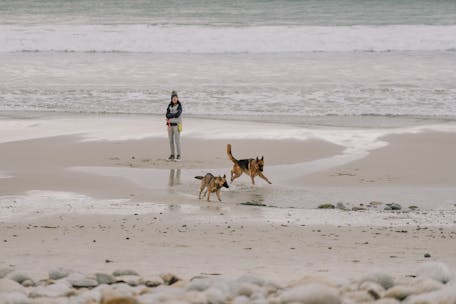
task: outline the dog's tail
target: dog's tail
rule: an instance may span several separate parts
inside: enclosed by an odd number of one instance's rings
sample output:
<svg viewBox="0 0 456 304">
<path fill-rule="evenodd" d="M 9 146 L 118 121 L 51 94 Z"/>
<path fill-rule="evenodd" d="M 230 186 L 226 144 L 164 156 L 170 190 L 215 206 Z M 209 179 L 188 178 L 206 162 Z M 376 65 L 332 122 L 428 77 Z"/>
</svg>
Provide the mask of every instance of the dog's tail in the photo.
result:
<svg viewBox="0 0 456 304">
<path fill-rule="evenodd" d="M 233 156 L 231 150 L 231 144 L 227 144 L 227 154 L 229 158 L 232 162 L 236 164 L 238 162 Z"/>
<path fill-rule="evenodd" d="M 201 180 L 205 177 L 201 176 L 195 176 L 195 179 L 197 179 Z"/>
</svg>

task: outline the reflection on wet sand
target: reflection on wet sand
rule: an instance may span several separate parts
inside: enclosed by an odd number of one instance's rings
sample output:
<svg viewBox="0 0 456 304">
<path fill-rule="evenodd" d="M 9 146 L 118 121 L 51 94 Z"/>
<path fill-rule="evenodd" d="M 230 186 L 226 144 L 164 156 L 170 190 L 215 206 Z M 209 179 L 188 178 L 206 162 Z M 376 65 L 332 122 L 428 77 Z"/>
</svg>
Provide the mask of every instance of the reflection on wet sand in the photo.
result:
<svg viewBox="0 0 456 304">
<path fill-rule="evenodd" d="M 181 169 L 170 169 L 169 177 L 169 181 L 168 183 L 169 187 L 174 187 L 172 186 L 180 185 L 181 183 Z"/>
</svg>

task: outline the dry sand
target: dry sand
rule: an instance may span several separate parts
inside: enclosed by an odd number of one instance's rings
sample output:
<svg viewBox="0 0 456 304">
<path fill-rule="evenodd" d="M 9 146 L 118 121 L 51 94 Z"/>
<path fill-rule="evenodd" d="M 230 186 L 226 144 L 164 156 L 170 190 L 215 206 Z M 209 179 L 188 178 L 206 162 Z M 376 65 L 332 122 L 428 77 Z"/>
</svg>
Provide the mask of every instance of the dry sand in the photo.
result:
<svg viewBox="0 0 456 304">
<path fill-rule="evenodd" d="M 389 143 L 386 147 L 374 151 L 364 158 L 330 170 L 304 176 L 295 183 L 299 184 L 333 186 L 383 186 L 387 185 L 400 186 L 443 187 L 456 187 L 456 164 L 454 160 L 456 153 L 456 133 L 428 132 L 415 134 L 399 135 L 390 135 L 382 138 Z"/>
</svg>

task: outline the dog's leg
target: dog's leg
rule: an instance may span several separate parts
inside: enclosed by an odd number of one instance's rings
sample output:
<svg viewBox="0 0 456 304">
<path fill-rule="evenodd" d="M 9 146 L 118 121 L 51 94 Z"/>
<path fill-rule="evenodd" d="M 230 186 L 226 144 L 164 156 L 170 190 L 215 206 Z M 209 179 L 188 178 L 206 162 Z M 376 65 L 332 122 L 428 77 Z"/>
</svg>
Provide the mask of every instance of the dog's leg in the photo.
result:
<svg viewBox="0 0 456 304">
<path fill-rule="evenodd" d="M 208 188 L 207 193 L 207 202 L 210 202 L 210 196 L 211 190 L 210 192 Z"/>
<path fill-rule="evenodd" d="M 201 200 L 202 193 L 205 188 L 206 187 L 200 187 L 199 199 Z M 203 196 L 204 198 L 204 193 Z"/>
<path fill-rule="evenodd" d="M 255 185 L 254 177 L 256 177 L 254 175 L 250 175 L 252 183 L 252 185 Z"/>
<path fill-rule="evenodd" d="M 216 191 L 217 199 L 218 197 L 219 202 L 222 202 L 220 195 L 220 189 Z"/>
<path fill-rule="evenodd" d="M 236 179 L 240 177 L 242 174 L 242 172 L 238 172 L 234 171 L 232 176 L 231 179 L 231 183 Z"/>
<path fill-rule="evenodd" d="M 261 171 L 258 175 L 258 176 L 266 181 L 270 184 L 272 184 L 268 179 L 266 176 L 265 177 Z"/>
</svg>

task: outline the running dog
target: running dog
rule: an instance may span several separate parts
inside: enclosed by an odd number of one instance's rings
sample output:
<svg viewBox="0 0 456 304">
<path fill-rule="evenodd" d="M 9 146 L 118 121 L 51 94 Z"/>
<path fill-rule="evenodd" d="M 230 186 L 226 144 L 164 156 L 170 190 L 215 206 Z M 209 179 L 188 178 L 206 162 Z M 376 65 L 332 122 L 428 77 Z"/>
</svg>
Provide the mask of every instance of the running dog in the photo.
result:
<svg viewBox="0 0 456 304">
<path fill-rule="evenodd" d="M 207 200 L 209 203 L 210 199 L 210 193 L 211 193 L 215 192 L 219 201 L 222 202 L 220 195 L 220 191 L 222 187 L 229 188 L 226 178 L 226 175 L 222 176 L 224 177 L 219 176 L 215 177 L 212 173 L 208 173 L 204 176 L 195 176 L 195 178 L 201 180 L 201 185 L 200 187 L 199 200 L 207 194 Z M 206 189 L 206 193 L 202 194 L 205 189 Z"/>
<path fill-rule="evenodd" d="M 248 159 L 244 159 L 238 160 L 234 158 L 231 152 L 231 144 L 227 144 L 227 152 L 229 159 L 234 163 L 233 167 L 231 171 L 231 182 L 232 182 L 239 177 L 244 173 L 250 176 L 253 185 L 255 185 L 254 177 L 258 176 L 266 181 L 270 184 L 272 184 L 268 179 L 263 173 L 264 161 L 264 157 L 253 159 L 254 158 Z"/>
</svg>

